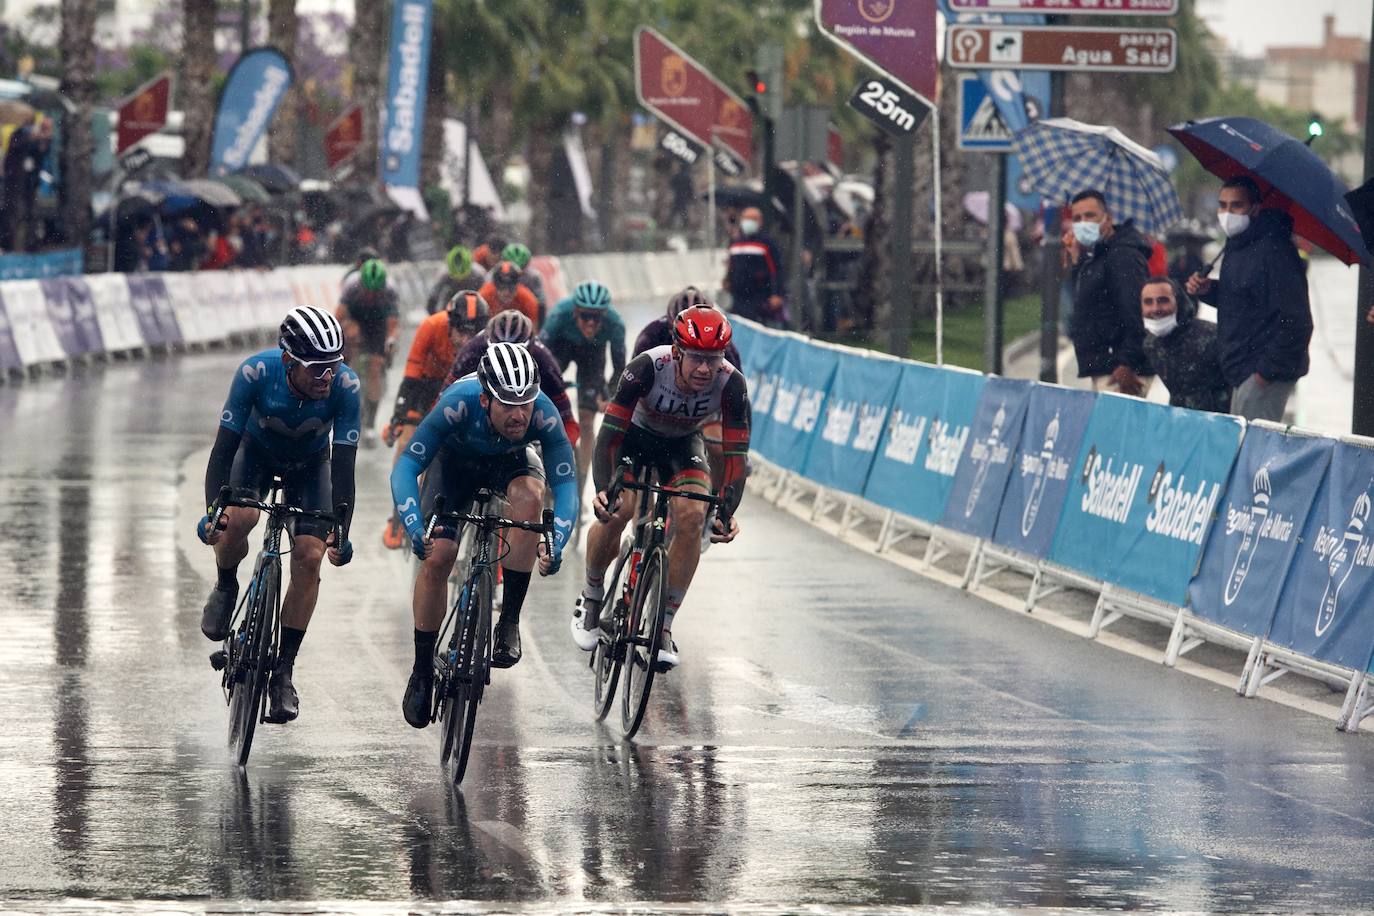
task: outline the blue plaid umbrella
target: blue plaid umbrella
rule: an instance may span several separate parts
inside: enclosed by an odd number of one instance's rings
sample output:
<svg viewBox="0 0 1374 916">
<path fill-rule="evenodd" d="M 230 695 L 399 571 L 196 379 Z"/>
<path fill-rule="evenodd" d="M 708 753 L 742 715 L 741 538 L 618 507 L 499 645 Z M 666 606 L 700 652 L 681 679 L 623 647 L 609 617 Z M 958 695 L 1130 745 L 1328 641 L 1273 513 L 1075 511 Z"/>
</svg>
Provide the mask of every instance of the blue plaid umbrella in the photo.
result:
<svg viewBox="0 0 1374 916">
<path fill-rule="evenodd" d="M 1128 138 L 1115 128 L 1086 124 L 1065 117 L 1035 121 L 1014 135 L 1013 144 L 1027 175 L 1036 190 L 1050 200 L 1065 201 L 1082 190 L 1095 189 L 1102 192 L 1115 221 L 1131 218 L 1143 232 L 1159 237 L 1183 217 L 1180 201 L 1160 158 L 1153 152 Z"/>
</svg>

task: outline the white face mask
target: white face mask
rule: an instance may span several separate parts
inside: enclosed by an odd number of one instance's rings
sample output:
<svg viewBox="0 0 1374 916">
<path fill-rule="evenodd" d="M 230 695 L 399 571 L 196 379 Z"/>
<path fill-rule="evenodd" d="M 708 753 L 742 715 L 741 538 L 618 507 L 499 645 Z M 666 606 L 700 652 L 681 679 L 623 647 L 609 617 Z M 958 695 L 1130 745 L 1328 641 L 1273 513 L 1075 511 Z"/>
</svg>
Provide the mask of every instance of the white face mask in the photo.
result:
<svg viewBox="0 0 1374 916">
<path fill-rule="evenodd" d="M 1219 213 L 1218 220 L 1221 227 L 1228 238 L 1232 238 L 1246 231 L 1251 223 L 1251 217 L 1247 214 L 1226 213 Z"/>
<path fill-rule="evenodd" d="M 1168 316 L 1160 318 L 1144 318 L 1143 322 L 1146 330 L 1155 337 L 1165 337 L 1177 327 L 1178 319 L 1177 312 Z"/>
<path fill-rule="evenodd" d="M 1082 246 L 1091 247 L 1099 241 L 1101 233 L 1101 224 L 1084 220 L 1073 224 L 1073 234 L 1076 241 Z"/>
<path fill-rule="evenodd" d="M 753 235 L 760 229 L 758 221 L 750 219 L 745 219 L 740 222 L 741 231 L 746 235 Z"/>
</svg>

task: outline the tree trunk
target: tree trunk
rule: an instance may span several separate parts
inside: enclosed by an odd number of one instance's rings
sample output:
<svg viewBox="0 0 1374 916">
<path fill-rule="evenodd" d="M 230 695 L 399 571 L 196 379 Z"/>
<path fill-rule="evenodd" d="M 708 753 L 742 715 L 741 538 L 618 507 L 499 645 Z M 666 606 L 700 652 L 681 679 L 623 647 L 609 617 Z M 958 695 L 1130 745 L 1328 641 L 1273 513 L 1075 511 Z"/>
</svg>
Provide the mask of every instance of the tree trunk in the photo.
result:
<svg viewBox="0 0 1374 916">
<path fill-rule="evenodd" d="M 92 110 L 95 98 L 95 50 L 94 35 L 98 0 L 62 0 L 60 46 L 63 74 L 61 91 L 75 107 L 65 122 L 63 152 L 62 227 L 67 244 L 84 247 L 89 234 L 92 177 L 91 164 L 93 151 Z"/>
<path fill-rule="evenodd" d="M 304 96 L 300 83 L 301 75 L 297 71 L 296 79 L 279 106 L 268 134 L 269 144 L 269 158 L 273 161 L 290 165 L 295 164 L 299 145 L 299 133 L 300 111 Z M 295 0 L 270 0 L 268 14 L 269 44 L 277 48 L 295 68 L 298 19 Z"/>
<path fill-rule="evenodd" d="M 532 125 L 528 147 L 528 164 L 530 176 L 527 201 L 531 215 L 527 244 L 534 251 L 544 254 L 553 254 L 550 248 L 551 238 L 551 186 L 555 160 L 558 155 L 556 147 L 558 132 L 551 124 Z"/>
<path fill-rule="evenodd" d="M 358 176 L 369 185 L 378 181 L 381 96 L 381 86 L 390 4 L 379 0 L 375 2 L 356 0 L 355 5 L 355 20 L 350 36 L 349 58 L 353 73 L 352 86 L 352 99 L 362 107 L 364 121 L 363 138 L 354 158 Z"/>
<path fill-rule="evenodd" d="M 184 142 L 183 177 L 204 177 L 208 170 L 215 109 L 212 76 L 216 60 L 214 41 L 216 6 L 215 0 L 183 0 L 183 45 L 178 75 L 179 106 L 184 114 L 183 138 Z"/>
<path fill-rule="evenodd" d="M 448 116 L 446 84 L 446 24 L 444 16 L 436 16 L 432 32 L 423 129 L 420 165 L 420 188 L 424 191 L 438 186 L 445 153 L 443 120 Z"/>
<path fill-rule="evenodd" d="M 473 135 L 484 153 L 489 171 L 499 192 L 501 188 L 506 168 L 515 149 L 515 104 L 513 92 L 514 79 L 499 79 L 494 82 L 490 95 L 484 100 L 478 100 L 483 107 L 479 124 L 475 127 Z"/>
</svg>

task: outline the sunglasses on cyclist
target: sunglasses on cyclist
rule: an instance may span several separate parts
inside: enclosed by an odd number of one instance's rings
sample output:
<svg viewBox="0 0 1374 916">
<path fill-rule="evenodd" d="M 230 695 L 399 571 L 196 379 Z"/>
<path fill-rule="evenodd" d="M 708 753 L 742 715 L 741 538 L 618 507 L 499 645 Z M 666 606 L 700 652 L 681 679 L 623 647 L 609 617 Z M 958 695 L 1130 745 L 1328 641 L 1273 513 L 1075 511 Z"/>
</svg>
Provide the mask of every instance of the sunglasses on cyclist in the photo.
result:
<svg viewBox="0 0 1374 916">
<path fill-rule="evenodd" d="M 576 320 L 593 323 L 601 323 L 603 319 L 603 315 L 599 312 L 594 311 L 578 310 L 576 313 Z"/>
<path fill-rule="evenodd" d="M 713 369 L 717 369 L 724 365 L 725 357 L 723 353 L 688 350 L 682 350 L 682 359 L 684 364 L 703 365 Z"/>
<path fill-rule="evenodd" d="M 294 362 L 305 370 L 314 380 L 323 380 L 335 376 L 342 366 L 343 361 L 341 357 L 326 360 L 308 361 L 293 357 Z"/>
</svg>

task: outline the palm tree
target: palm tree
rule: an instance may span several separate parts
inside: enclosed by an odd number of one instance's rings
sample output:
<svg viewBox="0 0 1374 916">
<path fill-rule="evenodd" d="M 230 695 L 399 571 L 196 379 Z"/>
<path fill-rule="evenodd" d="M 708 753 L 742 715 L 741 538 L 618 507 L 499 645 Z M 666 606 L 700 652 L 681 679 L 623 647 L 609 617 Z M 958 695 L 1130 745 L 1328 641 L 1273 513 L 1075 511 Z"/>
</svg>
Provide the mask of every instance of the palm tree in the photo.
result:
<svg viewBox="0 0 1374 916">
<path fill-rule="evenodd" d="M 184 119 L 183 134 L 184 143 L 183 174 L 187 177 L 202 177 L 208 171 L 215 105 L 212 83 L 212 76 L 216 58 L 214 41 L 216 8 L 215 0 L 182 0 L 183 16 L 183 43 L 178 78 L 178 96 Z"/>
<path fill-rule="evenodd" d="M 284 98 L 276 114 L 268 135 L 270 159 L 287 164 L 295 163 L 298 141 L 298 123 L 302 94 L 299 72 L 296 79 Z M 269 43 L 280 51 L 295 66 L 295 53 L 298 30 L 298 19 L 295 0 L 269 0 L 268 19 Z"/>
<path fill-rule="evenodd" d="M 377 180 L 379 160 L 379 118 L 381 95 L 381 77 L 385 54 L 385 45 L 390 8 L 390 4 L 381 0 L 355 0 L 355 18 L 350 37 L 349 55 L 352 74 L 352 99 L 362 107 L 364 124 L 363 139 L 353 161 L 358 164 L 359 176 L 370 183 Z"/>
<path fill-rule="evenodd" d="M 91 160 L 93 151 L 92 112 L 95 95 L 95 51 L 94 36 L 98 0 L 61 0 L 61 31 L 59 41 L 63 75 L 61 90 L 74 106 L 65 124 L 63 151 L 63 174 L 62 217 L 63 233 L 68 243 L 84 247 L 89 233 L 92 177 Z"/>
</svg>

